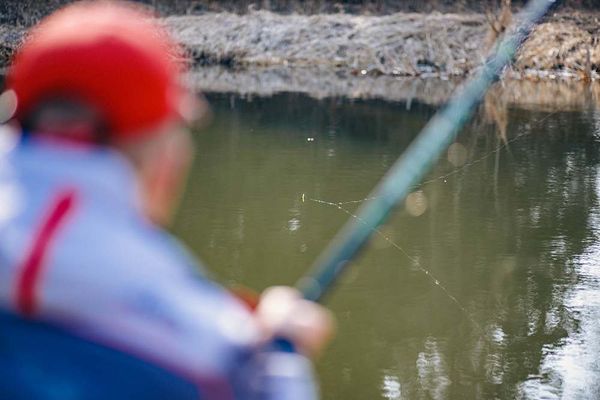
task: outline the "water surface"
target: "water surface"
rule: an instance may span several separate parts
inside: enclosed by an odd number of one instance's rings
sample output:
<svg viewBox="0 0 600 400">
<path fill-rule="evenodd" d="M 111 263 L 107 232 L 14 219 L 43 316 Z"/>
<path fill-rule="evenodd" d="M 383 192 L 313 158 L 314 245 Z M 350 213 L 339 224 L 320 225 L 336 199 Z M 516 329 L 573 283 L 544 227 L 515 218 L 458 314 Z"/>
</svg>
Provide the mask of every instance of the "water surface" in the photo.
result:
<svg viewBox="0 0 600 400">
<path fill-rule="evenodd" d="M 449 154 L 442 158 L 409 203 L 397 208 L 326 301 L 338 318 L 339 334 L 317 365 L 324 399 L 425 399 L 600 398 L 600 242 L 599 164 L 600 158 L 600 114 L 592 109 L 573 112 L 543 112 L 509 109 L 505 140 L 480 118 L 461 133 Z M 210 267 L 219 281 L 259 289 L 276 284 L 294 284 L 435 111 L 426 105 L 377 101 L 315 100 L 301 95 L 281 94 L 273 97 L 244 99 L 231 95 L 208 96 L 216 115 L 212 126 L 195 136 L 198 156 L 175 230 Z"/>
</svg>

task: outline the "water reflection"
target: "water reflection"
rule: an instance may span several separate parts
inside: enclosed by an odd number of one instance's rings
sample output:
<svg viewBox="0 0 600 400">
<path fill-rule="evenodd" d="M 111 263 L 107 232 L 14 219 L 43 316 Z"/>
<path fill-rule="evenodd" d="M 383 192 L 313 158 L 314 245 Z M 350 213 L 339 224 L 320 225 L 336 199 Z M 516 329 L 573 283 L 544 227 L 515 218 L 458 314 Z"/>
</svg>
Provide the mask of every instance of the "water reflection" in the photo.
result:
<svg viewBox="0 0 600 400">
<path fill-rule="evenodd" d="M 600 364 L 597 356 L 600 351 L 600 245 L 595 241 L 577 257 L 573 261 L 577 276 L 577 283 L 568 289 L 565 294 L 565 306 L 576 318 L 577 328 L 557 346 L 545 346 L 545 356 L 540 367 L 540 375 L 522 385 L 522 391 L 530 397 L 540 394 L 545 394 L 550 398 L 600 398 Z M 600 210 L 597 205 L 591 211 L 589 224 L 596 240 L 600 237 Z M 558 322 L 555 318 L 554 325 Z M 597 185 L 596 194 L 599 189 Z"/>
<path fill-rule="evenodd" d="M 401 399 L 402 397 L 401 384 L 396 376 L 384 374 L 383 378 L 382 387 L 382 397 L 386 399 L 392 400 Z"/>
<path fill-rule="evenodd" d="M 328 302 L 339 318 L 339 336 L 318 366 L 325 399 L 528 398 L 600 398 L 600 366 L 596 360 L 600 344 L 600 286 L 598 232 L 600 228 L 598 112 L 591 111 L 550 113 L 508 109 L 505 139 L 481 119 L 469 127 L 457 140 L 451 155 L 442 159 L 419 189 L 415 204 L 427 205 L 417 218 L 408 201 L 381 230 L 383 237 L 374 238 Z M 238 282 L 257 288 L 280 283 L 290 284 L 299 278 L 349 215 L 342 210 L 352 213 L 435 110 L 414 102 L 408 112 L 404 104 L 332 100 L 317 101 L 300 96 L 284 95 L 233 101 L 229 96 L 212 96 L 216 116 L 214 126 L 196 137 L 199 157 L 176 229 L 225 282 Z"/>
<path fill-rule="evenodd" d="M 435 338 L 430 337 L 425 340 L 423 351 L 418 354 L 416 363 L 419 380 L 419 386 L 423 388 L 428 397 L 436 400 L 447 398 L 447 390 L 451 383 L 447 373 L 447 367 L 443 357 L 444 355 L 439 348 Z"/>
</svg>

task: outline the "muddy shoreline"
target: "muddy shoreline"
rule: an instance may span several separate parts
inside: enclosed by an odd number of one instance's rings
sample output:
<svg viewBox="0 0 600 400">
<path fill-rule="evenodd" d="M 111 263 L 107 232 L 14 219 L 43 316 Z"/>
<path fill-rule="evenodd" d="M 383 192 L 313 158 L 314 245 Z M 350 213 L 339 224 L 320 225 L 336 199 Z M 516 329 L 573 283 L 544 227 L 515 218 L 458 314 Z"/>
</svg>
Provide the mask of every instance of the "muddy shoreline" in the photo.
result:
<svg viewBox="0 0 600 400">
<path fill-rule="evenodd" d="M 274 67 L 246 70 L 235 70 L 215 66 L 192 70 L 187 79 L 190 86 L 197 90 L 211 93 L 234 94 L 246 97 L 267 97 L 282 93 L 300 93 L 319 99 L 343 97 L 350 99 L 376 99 L 404 103 L 407 108 L 414 102 L 435 106 L 443 105 L 463 80 L 458 78 L 454 79 L 378 76 L 355 76 L 351 74 L 326 70 L 282 68 Z M 600 81 L 590 83 L 580 80 L 541 80 L 505 79 L 492 88 L 489 95 L 488 103 L 492 100 L 495 105 L 503 108 L 510 107 L 540 111 L 570 111 L 590 109 L 600 106 Z"/>
</svg>

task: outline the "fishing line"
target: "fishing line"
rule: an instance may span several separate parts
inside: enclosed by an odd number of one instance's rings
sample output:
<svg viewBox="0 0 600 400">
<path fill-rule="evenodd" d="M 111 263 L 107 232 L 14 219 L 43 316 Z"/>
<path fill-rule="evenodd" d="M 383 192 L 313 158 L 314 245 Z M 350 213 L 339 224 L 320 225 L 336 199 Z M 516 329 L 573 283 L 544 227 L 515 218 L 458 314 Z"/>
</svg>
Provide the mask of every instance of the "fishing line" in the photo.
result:
<svg viewBox="0 0 600 400">
<path fill-rule="evenodd" d="M 482 328 L 470 315 L 467 310 L 461 303 L 441 282 L 433 273 L 422 265 L 417 258 L 412 256 L 378 228 L 371 228 L 371 231 L 383 239 L 396 249 L 402 253 L 419 271 L 423 273 L 433 282 L 435 286 L 439 287 L 446 296 L 448 298 L 454 303 L 476 328 L 482 333 L 485 331 Z M 329 206 L 335 207 L 361 223 L 366 225 L 366 222 L 356 215 L 347 209 L 343 207 L 341 203 L 335 203 L 317 199 L 308 198 L 309 201 Z"/>
<path fill-rule="evenodd" d="M 412 264 L 416 268 L 422 273 L 426 275 L 430 281 L 442 291 L 447 298 L 451 300 L 469 321 L 483 334 L 484 331 L 482 327 L 471 315 L 466 308 L 431 271 L 431 270 L 422 265 L 416 257 L 412 256 L 402 247 L 379 229 L 379 227 L 370 227 L 370 231 L 380 237 L 405 256 Z M 545 116 L 541 119 L 535 122 L 534 127 L 504 142 L 491 151 L 449 172 L 434 178 L 425 181 L 413 187 L 413 190 L 419 189 L 429 184 L 445 179 L 462 171 L 464 171 L 506 148 L 512 143 L 522 138 L 530 135 L 534 132 L 534 128 L 540 125 L 545 121 L 559 112 L 555 111 Z M 355 204 L 374 199 L 377 197 L 368 197 L 363 199 L 338 202 L 334 202 L 308 197 L 303 193 L 301 198 L 303 203 L 307 200 L 315 203 L 336 208 L 367 227 L 368 225 L 364 220 L 343 206 L 350 204 Z"/>
<path fill-rule="evenodd" d="M 471 167 L 472 166 L 481 162 L 505 148 L 506 148 L 512 143 L 522 138 L 533 134 L 533 129 L 531 129 L 527 132 L 521 133 L 506 141 L 489 152 L 480 157 L 452 170 L 449 172 L 422 182 L 412 187 L 413 191 L 421 188 L 427 185 L 450 177 Z M 336 205 L 357 204 L 378 198 L 373 196 L 361 199 L 331 203 Z M 541 119 L 535 122 L 535 126 L 542 125 L 540 124 L 558 113 L 558 111 L 554 111 L 545 116 Z M 329 201 L 324 203 L 330 203 Z"/>
</svg>

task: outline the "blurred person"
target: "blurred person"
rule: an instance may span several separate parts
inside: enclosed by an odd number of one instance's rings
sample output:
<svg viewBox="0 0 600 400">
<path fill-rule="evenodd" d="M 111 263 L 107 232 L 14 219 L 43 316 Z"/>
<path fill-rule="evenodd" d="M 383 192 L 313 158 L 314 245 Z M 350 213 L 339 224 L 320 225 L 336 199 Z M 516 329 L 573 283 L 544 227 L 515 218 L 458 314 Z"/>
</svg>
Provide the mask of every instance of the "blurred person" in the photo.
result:
<svg viewBox="0 0 600 400">
<path fill-rule="evenodd" d="M 15 133 L 1 135 L 0 178 L 0 399 L 105 399 L 109 398 L 164 399 L 312 399 L 318 397 L 309 357 L 321 350 L 333 327 L 328 311 L 303 299 L 292 288 L 271 288 L 264 292 L 254 313 L 232 294 L 210 281 L 179 243 L 161 228 L 169 223 L 192 158 L 193 144 L 185 125 L 205 105 L 181 85 L 178 48 L 150 16 L 123 3 L 83 3 L 72 4 L 43 20 L 31 33 L 15 56 L 7 78 L 2 103 Z"/>
</svg>

